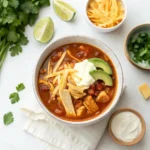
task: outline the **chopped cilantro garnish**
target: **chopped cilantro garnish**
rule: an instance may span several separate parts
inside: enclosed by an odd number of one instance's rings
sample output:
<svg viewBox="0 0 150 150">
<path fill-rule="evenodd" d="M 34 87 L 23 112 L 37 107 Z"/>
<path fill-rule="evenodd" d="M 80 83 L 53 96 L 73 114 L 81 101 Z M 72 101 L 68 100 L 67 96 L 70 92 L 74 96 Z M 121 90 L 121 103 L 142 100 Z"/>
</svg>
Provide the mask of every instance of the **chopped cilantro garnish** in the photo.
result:
<svg viewBox="0 0 150 150">
<path fill-rule="evenodd" d="M 145 32 L 141 33 L 140 33 L 136 36 L 131 37 L 129 41 L 128 42 L 128 50 L 130 53 L 131 57 L 134 62 L 138 63 L 147 64 L 145 65 L 150 66 L 150 34 Z"/>
<path fill-rule="evenodd" d="M 9 99 L 11 99 L 11 103 L 13 104 L 19 101 L 20 99 L 20 98 L 17 92 L 13 92 L 15 93 L 10 94 Z"/>
<path fill-rule="evenodd" d="M 19 92 L 25 89 L 25 87 L 23 83 L 22 83 L 18 84 L 18 86 L 16 88 L 17 91 Z"/>
<path fill-rule="evenodd" d="M 12 112 L 8 112 L 8 113 L 4 115 L 3 120 L 4 124 L 7 125 L 11 124 L 14 120 L 14 118 Z"/>
</svg>

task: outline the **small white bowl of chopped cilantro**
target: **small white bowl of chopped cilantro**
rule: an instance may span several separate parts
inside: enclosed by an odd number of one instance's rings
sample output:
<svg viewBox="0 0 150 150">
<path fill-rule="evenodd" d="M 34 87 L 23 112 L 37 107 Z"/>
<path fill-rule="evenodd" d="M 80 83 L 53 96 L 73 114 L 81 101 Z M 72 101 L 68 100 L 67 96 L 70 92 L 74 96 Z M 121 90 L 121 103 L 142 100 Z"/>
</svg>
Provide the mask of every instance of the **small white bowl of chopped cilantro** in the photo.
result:
<svg viewBox="0 0 150 150">
<path fill-rule="evenodd" d="M 131 30 L 127 37 L 125 41 L 125 52 L 126 56 L 130 63 L 139 68 L 143 69 L 148 70 L 150 71 L 150 24 L 143 24 L 141 25 L 140 25 Z"/>
</svg>

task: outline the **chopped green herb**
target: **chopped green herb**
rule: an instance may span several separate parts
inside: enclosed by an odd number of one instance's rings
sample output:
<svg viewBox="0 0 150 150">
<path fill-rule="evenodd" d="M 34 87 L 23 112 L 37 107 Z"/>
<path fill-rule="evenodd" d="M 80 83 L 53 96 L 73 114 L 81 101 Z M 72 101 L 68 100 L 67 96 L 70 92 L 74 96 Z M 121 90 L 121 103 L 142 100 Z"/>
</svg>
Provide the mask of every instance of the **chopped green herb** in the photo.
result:
<svg viewBox="0 0 150 150">
<path fill-rule="evenodd" d="M 17 91 L 19 92 L 25 89 L 25 87 L 23 83 L 22 83 L 18 84 L 18 86 L 16 88 Z"/>
<path fill-rule="evenodd" d="M 150 55 L 150 36 L 149 34 L 144 32 L 145 33 L 141 33 L 137 36 L 131 37 L 131 38 L 128 42 L 128 51 L 130 51 L 130 53 L 133 52 L 132 60 L 136 62 L 136 63 L 141 62 L 145 62 L 145 63 L 150 65 L 149 63 Z"/>
<path fill-rule="evenodd" d="M 145 54 L 143 58 L 145 61 L 149 59 L 150 59 L 150 51 L 146 51 L 148 52 Z"/>
<path fill-rule="evenodd" d="M 139 45 L 135 44 L 134 47 L 135 49 L 139 48 Z"/>
<path fill-rule="evenodd" d="M 143 42 L 143 39 L 139 37 L 137 39 L 137 43 L 139 44 Z"/>
<path fill-rule="evenodd" d="M 15 93 L 10 94 L 9 99 L 10 99 L 12 104 L 13 104 L 19 101 L 20 99 L 20 98 L 17 92 L 13 92 Z"/>
<path fill-rule="evenodd" d="M 8 112 L 8 113 L 4 115 L 3 120 L 4 124 L 7 125 L 11 124 L 14 120 L 14 118 L 12 112 Z"/>
<path fill-rule="evenodd" d="M 132 38 L 131 43 L 135 43 L 136 39 L 134 38 Z"/>
<path fill-rule="evenodd" d="M 140 58 L 141 57 L 145 55 L 147 53 L 148 49 L 147 48 L 145 49 L 141 49 L 141 50 L 139 54 Z"/>
</svg>

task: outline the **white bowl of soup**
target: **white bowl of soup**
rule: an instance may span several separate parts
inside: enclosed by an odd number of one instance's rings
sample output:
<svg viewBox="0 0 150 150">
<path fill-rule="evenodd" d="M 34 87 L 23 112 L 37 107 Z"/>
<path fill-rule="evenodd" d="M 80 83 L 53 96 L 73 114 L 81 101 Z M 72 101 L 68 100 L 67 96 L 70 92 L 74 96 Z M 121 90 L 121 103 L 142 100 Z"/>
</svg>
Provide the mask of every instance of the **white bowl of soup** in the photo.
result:
<svg viewBox="0 0 150 150">
<path fill-rule="evenodd" d="M 64 123 L 75 126 L 84 126 L 92 124 L 97 122 L 106 117 L 118 102 L 123 89 L 123 74 L 121 66 L 116 56 L 110 48 L 103 43 L 96 39 L 85 36 L 68 36 L 57 40 L 46 47 L 37 62 L 34 73 L 33 79 L 33 83 L 34 91 L 38 101 L 45 111 L 52 117 Z"/>
<path fill-rule="evenodd" d="M 125 20 L 127 16 L 127 8 L 125 3 L 124 0 L 88 0 L 85 9 L 85 16 L 87 21 L 92 28 L 98 32 L 105 33 L 113 31 L 117 29 L 122 25 Z"/>
</svg>

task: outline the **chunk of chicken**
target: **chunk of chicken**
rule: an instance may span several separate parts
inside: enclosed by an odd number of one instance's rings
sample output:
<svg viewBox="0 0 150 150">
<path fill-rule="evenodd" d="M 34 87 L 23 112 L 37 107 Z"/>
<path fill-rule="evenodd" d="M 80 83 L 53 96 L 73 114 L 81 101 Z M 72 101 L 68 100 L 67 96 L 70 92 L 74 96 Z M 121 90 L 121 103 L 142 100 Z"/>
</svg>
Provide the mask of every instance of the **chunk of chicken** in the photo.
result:
<svg viewBox="0 0 150 150">
<path fill-rule="evenodd" d="M 86 100 L 83 102 L 84 105 L 90 113 L 93 113 L 97 111 L 98 109 L 99 111 L 99 108 L 95 101 L 93 100 L 92 96 L 88 96 L 84 99 Z"/>
<path fill-rule="evenodd" d="M 104 103 L 109 101 L 110 99 L 106 92 L 105 91 L 101 91 L 103 92 L 100 92 L 96 99 L 97 102 L 101 102 Z"/>
<path fill-rule="evenodd" d="M 76 112 L 77 116 L 77 117 L 81 117 L 84 116 L 84 115 L 86 111 L 86 110 L 85 106 L 82 106 L 78 108 Z"/>
</svg>

